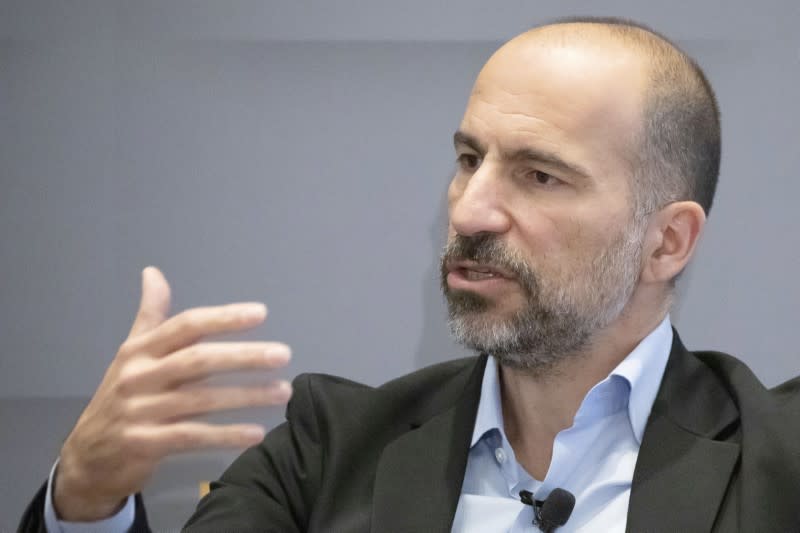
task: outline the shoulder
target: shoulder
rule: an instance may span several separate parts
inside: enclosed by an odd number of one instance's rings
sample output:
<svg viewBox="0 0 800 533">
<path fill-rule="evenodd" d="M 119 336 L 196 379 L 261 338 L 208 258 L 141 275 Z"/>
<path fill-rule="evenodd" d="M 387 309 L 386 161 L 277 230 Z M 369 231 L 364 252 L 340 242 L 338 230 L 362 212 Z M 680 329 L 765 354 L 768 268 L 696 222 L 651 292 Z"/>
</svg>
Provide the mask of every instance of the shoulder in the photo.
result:
<svg viewBox="0 0 800 533">
<path fill-rule="evenodd" d="M 375 391 L 400 389 L 417 387 L 421 384 L 441 382 L 459 374 L 472 370 L 481 358 L 476 356 L 447 361 L 429 366 L 423 368 L 393 379 L 377 387 L 371 386 L 341 377 L 333 375 L 320 373 L 305 373 L 298 375 L 295 379 L 295 383 L 306 384 L 316 387 L 358 391 L 363 392 L 367 390 Z"/>
<path fill-rule="evenodd" d="M 461 393 L 470 376 L 485 364 L 485 358 L 475 356 L 453 360 L 429 366 L 394 379 L 376 387 L 329 374 L 309 373 L 298 375 L 293 382 L 294 393 L 289 408 L 289 414 L 298 410 L 312 410 L 323 415 L 351 416 L 363 420 L 371 415 L 382 417 L 403 412 L 435 411 L 452 403 Z"/>
<path fill-rule="evenodd" d="M 712 371 L 718 383 L 724 388 L 737 408 L 743 435 L 769 435 L 774 439 L 782 440 L 780 436 L 793 440 L 800 439 L 800 377 L 796 377 L 774 388 L 766 387 L 746 364 L 734 356 L 716 351 L 699 351 L 690 353 L 706 367 Z"/>
<path fill-rule="evenodd" d="M 717 351 L 695 351 L 690 353 L 698 359 L 707 367 L 712 370 L 717 377 L 726 387 L 730 391 L 738 397 L 743 392 L 760 400 L 768 400 L 780 403 L 800 399 L 800 376 L 791 379 L 773 388 L 766 387 L 747 365 L 735 356 Z"/>
<path fill-rule="evenodd" d="M 689 353 L 709 369 L 724 387 L 735 396 L 739 396 L 741 391 L 749 394 L 768 395 L 768 390 L 746 364 L 736 357 L 723 352 L 707 350 L 705 351 L 693 351 Z"/>
<path fill-rule="evenodd" d="M 358 484 L 362 476 L 354 476 L 352 472 L 373 472 L 382 451 L 387 444 L 453 406 L 464 394 L 479 394 L 469 379 L 482 372 L 486 357 L 472 357 L 439 364 L 424 368 L 375 387 L 339 377 L 322 374 L 301 374 L 293 382 L 294 391 L 286 413 L 286 423 L 266 437 L 263 445 L 273 457 L 290 457 L 287 463 L 294 464 L 299 462 L 291 458 L 300 455 L 316 457 L 313 461 L 304 460 L 303 464 L 315 464 L 312 470 L 321 476 L 317 482 L 337 485 Z"/>
</svg>

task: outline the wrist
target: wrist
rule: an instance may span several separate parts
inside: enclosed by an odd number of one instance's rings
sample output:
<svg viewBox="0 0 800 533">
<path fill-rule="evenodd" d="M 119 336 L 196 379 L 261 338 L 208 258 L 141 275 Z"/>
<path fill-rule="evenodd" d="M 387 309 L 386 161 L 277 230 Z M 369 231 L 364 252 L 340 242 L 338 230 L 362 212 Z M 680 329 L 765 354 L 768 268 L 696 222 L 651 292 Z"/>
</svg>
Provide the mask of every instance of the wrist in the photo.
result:
<svg viewBox="0 0 800 533">
<path fill-rule="evenodd" d="M 119 512 L 125 505 L 127 497 L 109 499 L 91 490 L 91 487 L 87 486 L 86 477 L 68 469 L 62 469 L 63 464 L 59 463 L 54 473 L 52 488 L 52 503 L 58 520 L 70 522 L 94 522 L 110 518 Z"/>
</svg>

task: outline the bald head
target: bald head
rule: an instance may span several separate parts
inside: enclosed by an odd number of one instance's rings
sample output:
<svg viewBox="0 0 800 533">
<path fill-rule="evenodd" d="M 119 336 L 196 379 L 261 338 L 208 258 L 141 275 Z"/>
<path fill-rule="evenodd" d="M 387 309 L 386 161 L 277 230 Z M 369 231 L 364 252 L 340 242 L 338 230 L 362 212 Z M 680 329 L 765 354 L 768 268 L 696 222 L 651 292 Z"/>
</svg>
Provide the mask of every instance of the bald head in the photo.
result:
<svg viewBox="0 0 800 533">
<path fill-rule="evenodd" d="M 618 66 L 619 82 L 628 85 L 628 106 L 618 106 L 613 114 L 636 113 L 637 119 L 627 138 L 627 157 L 631 163 L 631 187 L 638 211 L 642 214 L 650 213 L 674 201 L 689 200 L 699 203 L 707 214 L 710 210 L 718 178 L 720 159 L 720 123 L 718 106 L 712 88 L 697 63 L 662 35 L 638 23 L 614 18 L 572 18 L 534 28 L 514 38 L 499 49 L 487 64 L 482 74 L 501 63 L 509 64 L 514 57 L 518 69 L 526 69 L 526 60 L 533 51 L 547 50 L 552 54 L 560 54 L 563 68 L 559 74 L 575 77 L 578 58 L 589 59 L 596 65 Z M 577 75 L 575 82 L 592 82 Z M 622 115 L 619 119 L 629 119 L 631 115 Z"/>
<path fill-rule="evenodd" d="M 571 21 L 537 28 L 510 40 L 491 57 L 478 76 L 454 140 L 457 164 L 448 191 L 449 235 L 442 273 L 454 335 L 468 346 L 500 357 L 501 364 L 530 371 L 545 368 L 569 355 L 585 353 L 593 343 L 637 343 L 662 320 L 669 305 L 674 279 L 690 261 L 710 207 L 719 159 L 719 130 L 714 99 L 700 70 L 677 48 L 650 31 L 624 23 Z"/>
</svg>

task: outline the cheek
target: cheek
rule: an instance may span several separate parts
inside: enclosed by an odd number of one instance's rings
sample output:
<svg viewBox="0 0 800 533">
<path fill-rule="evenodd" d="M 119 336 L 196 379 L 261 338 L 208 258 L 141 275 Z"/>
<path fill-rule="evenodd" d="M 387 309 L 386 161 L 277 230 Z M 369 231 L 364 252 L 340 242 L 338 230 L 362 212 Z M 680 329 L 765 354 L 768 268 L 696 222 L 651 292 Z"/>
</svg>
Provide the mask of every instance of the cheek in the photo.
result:
<svg viewBox="0 0 800 533">
<path fill-rule="evenodd" d="M 549 268 L 548 264 L 552 260 L 557 260 L 563 257 L 565 250 L 565 242 L 571 240 L 568 236 L 569 230 L 564 222 L 557 221 L 540 213 L 529 213 L 527 217 L 517 217 L 517 225 L 520 243 L 516 246 L 526 257 L 532 265 L 540 265 Z"/>
<path fill-rule="evenodd" d="M 610 245 L 619 235 L 630 221 L 630 217 L 627 206 L 622 204 L 612 207 L 615 199 L 594 199 L 590 205 L 575 206 L 571 209 L 554 210 L 542 213 L 539 224 L 547 228 L 545 236 L 551 245 L 550 252 L 562 254 L 578 259 L 583 258 L 590 260 Z M 538 233 L 545 233 L 543 229 Z"/>
<path fill-rule="evenodd" d="M 587 271 L 594 268 L 595 259 L 607 245 L 608 237 L 602 224 L 577 219 L 573 217 L 554 218 L 540 217 L 534 222 L 521 227 L 520 234 L 522 241 L 518 249 L 524 253 L 530 265 L 545 278 L 557 284 L 566 283 L 576 277 L 584 277 Z"/>
</svg>

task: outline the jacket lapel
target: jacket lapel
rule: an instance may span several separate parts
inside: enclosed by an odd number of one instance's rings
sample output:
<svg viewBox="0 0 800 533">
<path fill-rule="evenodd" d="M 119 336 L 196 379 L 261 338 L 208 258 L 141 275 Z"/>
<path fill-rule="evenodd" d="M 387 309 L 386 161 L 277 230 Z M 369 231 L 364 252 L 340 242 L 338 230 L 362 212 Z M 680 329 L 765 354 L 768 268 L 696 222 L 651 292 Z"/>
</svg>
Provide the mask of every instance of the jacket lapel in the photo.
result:
<svg viewBox="0 0 800 533">
<path fill-rule="evenodd" d="M 722 437 L 735 435 L 739 416 L 735 404 L 713 372 L 695 357 L 688 353 L 673 329 L 674 339 L 669 361 L 644 434 L 633 478 L 628 515 L 627 532 L 707 532 L 711 530 L 721 502 L 739 456 L 740 444 Z"/>
<path fill-rule="evenodd" d="M 481 384 L 487 357 L 482 355 L 478 360 L 466 382 L 461 382 L 453 403 L 444 410 L 425 421 L 412 423 L 412 430 L 404 434 L 385 448 L 378 463 L 373 496 L 373 508 L 371 531 L 375 533 L 434 531 L 450 531 L 456 509 L 465 472 L 471 436 L 480 396 Z"/>
</svg>

